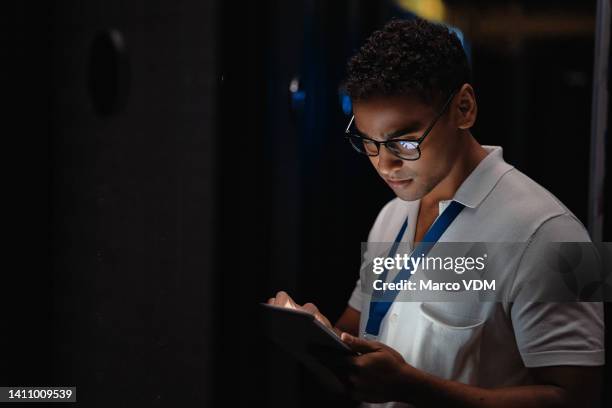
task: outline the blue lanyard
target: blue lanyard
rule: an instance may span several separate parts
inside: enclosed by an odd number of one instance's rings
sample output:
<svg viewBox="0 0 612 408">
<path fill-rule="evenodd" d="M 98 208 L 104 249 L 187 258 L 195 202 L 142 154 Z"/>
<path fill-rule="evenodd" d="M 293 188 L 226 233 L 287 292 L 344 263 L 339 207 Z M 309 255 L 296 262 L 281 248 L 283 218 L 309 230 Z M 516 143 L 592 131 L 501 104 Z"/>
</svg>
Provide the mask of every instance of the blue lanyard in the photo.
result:
<svg viewBox="0 0 612 408">
<path fill-rule="evenodd" d="M 436 243 L 465 206 L 458 202 L 452 201 L 429 229 L 426 233 L 423 239 L 418 245 L 413 252 L 426 255 Z M 378 337 L 382 321 L 390 308 L 399 291 L 398 290 L 383 293 L 385 301 L 371 300 L 369 310 L 369 314 L 365 332 L 366 337 Z M 398 246 L 405 232 L 408 222 L 408 218 L 406 218 L 399 232 L 389 253 L 388 257 L 392 257 L 396 254 Z M 412 275 L 409 268 L 400 270 L 393 281 L 397 283 L 404 279 L 408 280 Z M 381 280 L 386 281 L 387 272 L 386 268 L 380 276 Z"/>
</svg>

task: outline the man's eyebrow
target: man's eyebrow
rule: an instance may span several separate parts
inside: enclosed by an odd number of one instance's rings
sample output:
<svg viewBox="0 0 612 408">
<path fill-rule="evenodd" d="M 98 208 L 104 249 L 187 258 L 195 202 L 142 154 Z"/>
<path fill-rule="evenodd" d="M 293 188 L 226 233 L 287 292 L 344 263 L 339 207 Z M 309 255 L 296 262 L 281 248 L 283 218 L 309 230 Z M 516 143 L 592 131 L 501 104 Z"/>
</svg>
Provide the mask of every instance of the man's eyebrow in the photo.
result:
<svg viewBox="0 0 612 408">
<path fill-rule="evenodd" d="M 418 131 L 422 129 L 422 124 L 417 122 L 413 122 L 413 123 L 404 128 L 394 131 L 383 136 L 385 140 L 391 139 L 411 133 Z M 370 139 L 375 140 L 375 139 L 358 129 L 355 123 L 354 125 L 356 133 L 363 137 Z"/>
</svg>

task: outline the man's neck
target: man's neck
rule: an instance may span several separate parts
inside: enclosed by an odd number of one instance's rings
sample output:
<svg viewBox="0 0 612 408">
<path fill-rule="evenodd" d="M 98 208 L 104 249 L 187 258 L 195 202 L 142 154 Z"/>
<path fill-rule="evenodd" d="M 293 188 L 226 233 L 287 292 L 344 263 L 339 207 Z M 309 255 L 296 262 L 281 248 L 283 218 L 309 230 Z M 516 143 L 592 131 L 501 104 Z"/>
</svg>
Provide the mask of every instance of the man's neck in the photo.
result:
<svg viewBox="0 0 612 408">
<path fill-rule="evenodd" d="M 421 206 L 428 208 L 437 208 L 440 201 L 452 199 L 456 192 L 463 182 L 476 167 L 486 156 L 487 152 L 473 137 L 470 132 L 464 136 L 466 142 L 462 144 L 461 151 L 457 156 L 456 160 L 447 176 L 432 190 L 421 199 Z"/>
</svg>

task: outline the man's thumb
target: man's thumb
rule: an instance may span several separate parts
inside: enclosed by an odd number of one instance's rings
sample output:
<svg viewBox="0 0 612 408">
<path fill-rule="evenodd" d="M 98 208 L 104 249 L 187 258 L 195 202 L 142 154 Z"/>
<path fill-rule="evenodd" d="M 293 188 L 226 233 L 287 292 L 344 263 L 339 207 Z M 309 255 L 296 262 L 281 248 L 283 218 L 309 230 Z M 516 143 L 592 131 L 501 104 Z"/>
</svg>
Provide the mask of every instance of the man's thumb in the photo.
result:
<svg viewBox="0 0 612 408">
<path fill-rule="evenodd" d="M 353 350 L 357 352 L 363 353 L 367 353 L 375 351 L 378 349 L 374 343 L 370 341 L 357 337 L 351 335 L 345 332 L 341 333 L 341 340 L 346 344 Z"/>
</svg>

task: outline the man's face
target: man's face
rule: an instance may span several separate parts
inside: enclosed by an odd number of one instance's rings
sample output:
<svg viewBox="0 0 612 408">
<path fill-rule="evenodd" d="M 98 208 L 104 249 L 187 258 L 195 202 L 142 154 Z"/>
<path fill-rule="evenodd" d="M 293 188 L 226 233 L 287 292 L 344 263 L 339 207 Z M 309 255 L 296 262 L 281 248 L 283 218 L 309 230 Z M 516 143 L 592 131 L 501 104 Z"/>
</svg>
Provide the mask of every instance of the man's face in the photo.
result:
<svg viewBox="0 0 612 408">
<path fill-rule="evenodd" d="M 379 155 L 369 157 L 376 170 L 401 200 L 411 201 L 420 199 L 432 190 L 449 172 L 458 154 L 458 145 L 457 128 L 453 126 L 449 117 L 449 112 L 453 106 L 452 101 L 445 114 L 440 117 L 431 131 L 420 146 L 421 152 L 420 158 L 414 161 L 402 160 L 381 145 Z M 376 97 L 366 101 L 356 101 L 354 107 L 355 125 L 362 134 L 379 141 L 387 140 L 387 136 L 403 129 L 415 129 L 400 137 L 404 139 L 416 139 L 420 137 L 438 113 L 435 108 L 420 101 L 417 97 L 409 96 Z"/>
</svg>

